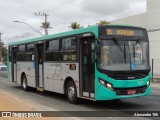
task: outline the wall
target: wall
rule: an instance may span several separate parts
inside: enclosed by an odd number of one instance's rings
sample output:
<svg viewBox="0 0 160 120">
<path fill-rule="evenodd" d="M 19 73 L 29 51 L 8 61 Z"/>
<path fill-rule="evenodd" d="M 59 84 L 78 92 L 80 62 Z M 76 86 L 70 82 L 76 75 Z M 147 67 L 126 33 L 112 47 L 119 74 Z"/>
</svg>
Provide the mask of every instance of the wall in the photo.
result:
<svg viewBox="0 0 160 120">
<path fill-rule="evenodd" d="M 150 47 L 150 59 L 154 59 L 153 66 L 153 77 L 156 78 L 160 78 L 160 11 L 159 13 L 160 9 L 160 0 L 147 0 L 147 29 L 149 30 L 148 35 L 149 33 Z"/>
<path fill-rule="evenodd" d="M 111 24 L 125 24 L 134 26 L 138 26 L 141 27 L 146 28 L 146 21 L 147 23 L 146 19 L 147 15 L 146 17 L 147 14 L 145 13 L 141 13 L 143 14 L 140 14 L 128 17 L 116 20 L 112 21 L 111 20 Z"/>
<path fill-rule="evenodd" d="M 160 11 L 159 13 L 160 9 L 160 0 L 148 0 L 147 3 L 147 28 L 148 30 L 152 30 L 152 32 L 148 32 L 150 41 L 150 58 L 153 59 L 160 59 L 160 30 L 157 29 L 160 29 Z"/>
</svg>

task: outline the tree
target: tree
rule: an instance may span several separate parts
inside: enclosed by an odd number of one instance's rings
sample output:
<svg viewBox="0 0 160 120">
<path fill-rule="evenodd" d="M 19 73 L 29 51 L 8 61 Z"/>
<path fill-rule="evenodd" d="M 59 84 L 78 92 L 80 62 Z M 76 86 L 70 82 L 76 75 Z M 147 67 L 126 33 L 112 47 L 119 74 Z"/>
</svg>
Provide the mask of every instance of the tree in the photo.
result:
<svg viewBox="0 0 160 120">
<path fill-rule="evenodd" d="M 41 28 L 44 28 L 46 37 L 48 34 L 48 29 L 53 28 L 51 27 L 50 26 L 50 22 L 43 22 Z"/>
<path fill-rule="evenodd" d="M 5 64 L 7 61 L 7 51 L 6 47 L 5 47 L 3 42 L 0 43 L 1 45 L 0 46 L 1 48 L 0 49 L 2 52 L 2 59 Z"/>
<path fill-rule="evenodd" d="M 105 20 L 100 20 L 99 24 L 102 25 L 106 25 L 111 23 Z"/>
<path fill-rule="evenodd" d="M 74 29 L 80 29 L 81 28 L 80 24 L 79 24 L 76 22 L 72 22 L 71 24 L 71 28 Z"/>
</svg>

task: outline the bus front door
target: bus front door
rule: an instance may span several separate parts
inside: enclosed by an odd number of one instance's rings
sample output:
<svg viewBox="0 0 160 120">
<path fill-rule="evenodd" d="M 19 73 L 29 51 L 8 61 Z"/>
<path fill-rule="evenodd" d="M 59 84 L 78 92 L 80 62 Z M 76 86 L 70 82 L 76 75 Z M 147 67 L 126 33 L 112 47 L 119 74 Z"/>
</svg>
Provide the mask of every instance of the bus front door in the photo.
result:
<svg viewBox="0 0 160 120">
<path fill-rule="evenodd" d="M 12 50 L 11 57 L 11 70 L 12 78 L 12 82 L 16 82 L 17 80 L 17 47 L 12 47 L 12 48 L 11 52 Z"/>
<path fill-rule="evenodd" d="M 44 83 L 43 72 L 43 68 L 44 54 L 44 44 L 37 44 L 36 47 L 36 59 L 35 63 L 36 67 L 35 71 L 36 75 L 36 87 L 38 88 L 42 88 L 43 91 Z"/>
<path fill-rule="evenodd" d="M 81 74 L 82 81 L 81 85 L 82 85 L 81 87 L 82 91 L 82 95 L 83 97 L 94 98 L 94 37 L 88 37 L 86 38 L 82 38 L 81 43 L 82 43 L 81 46 L 82 55 L 81 58 L 81 67 L 82 65 L 81 69 L 82 73 Z"/>
</svg>

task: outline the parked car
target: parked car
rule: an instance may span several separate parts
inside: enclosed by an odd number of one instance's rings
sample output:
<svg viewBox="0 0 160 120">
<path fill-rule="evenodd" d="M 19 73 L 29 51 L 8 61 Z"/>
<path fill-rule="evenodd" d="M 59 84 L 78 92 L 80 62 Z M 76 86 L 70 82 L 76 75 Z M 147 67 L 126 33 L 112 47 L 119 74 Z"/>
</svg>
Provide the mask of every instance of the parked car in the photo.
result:
<svg viewBox="0 0 160 120">
<path fill-rule="evenodd" d="M 7 71 L 7 66 L 5 64 L 1 63 L 0 64 L 0 71 Z"/>
</svg>

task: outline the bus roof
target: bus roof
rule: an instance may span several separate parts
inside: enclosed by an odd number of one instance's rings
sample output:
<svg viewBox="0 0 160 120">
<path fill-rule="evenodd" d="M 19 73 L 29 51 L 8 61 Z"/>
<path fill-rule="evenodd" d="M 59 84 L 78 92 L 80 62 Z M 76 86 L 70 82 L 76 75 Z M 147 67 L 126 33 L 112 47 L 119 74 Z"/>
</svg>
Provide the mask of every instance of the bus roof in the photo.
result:
<svg viewBox="0 0 160 120">
<path fill-rule="evenodd" d="M 29 39 L 18 41 L 9 43 L 9 47 L 10 45 L 14 45 L 26 43 L 34 42 L 42 40 L 42 41 L 45 40 L 49 39 L 54 38 L 65 36 L 70 35 L 83 33 L 90 32 L 94 33 L 97 38 L 98 36 L 98 28 L 100 25 L 94 25 L 96 26 L 91 26 L 86 28 L 82 28 L 78 29 L 65 32 L 54 34 L 46 36 L 40 37 Z M 101 25 L 103 26 L 112 26 L 117 27 L 115 26 L 120 27 L 120 26 L 123 27 L 121 26 L 125 27 L 140 28 L 140 27 L 133 26 L 127 25 L 121 25 L 115 24 L 117 25 L 111 24 L 107 24 L 109 25 Z"/>
<path fill-rule="evenodd" d="M 54 38 L 65 36 L 69 35 L 78 34 L 82 33 L 91 32 L 95 33 L 96 36 L 98 36 L 97 30 L 98 32 L 98 26 L 90 26 L 92 27 L 83 28 L 69 31 L 55 34 L 50 35 L 46 36 L 40 37 L 29 39 L 24 40 L 15 42 L 9 43 L 9 45 L 13 45 L 27 43 L 34 42 L 42 40 L 42 41 L 45 40 L 49 39 Z"/>
</svg>

